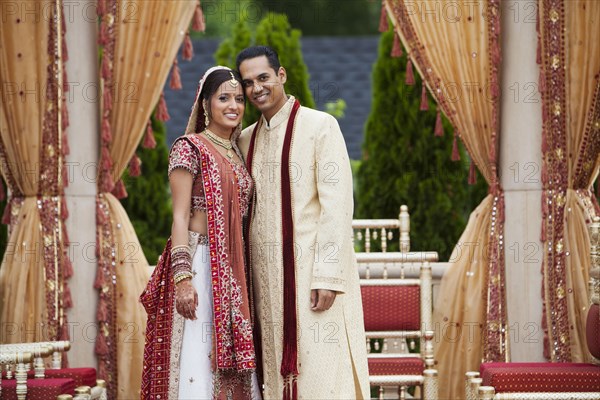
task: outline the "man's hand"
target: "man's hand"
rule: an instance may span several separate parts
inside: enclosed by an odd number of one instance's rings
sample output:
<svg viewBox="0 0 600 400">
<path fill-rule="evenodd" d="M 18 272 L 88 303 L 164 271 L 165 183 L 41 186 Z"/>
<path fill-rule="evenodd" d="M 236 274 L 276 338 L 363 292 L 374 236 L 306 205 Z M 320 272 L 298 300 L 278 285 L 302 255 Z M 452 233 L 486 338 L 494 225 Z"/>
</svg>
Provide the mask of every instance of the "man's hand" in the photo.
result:
<svg viewBox="0 0 600 400">
<path fill-rule="evenodd" d="M 336 292 L 334 291 L 323 289 L 312 289 L 311 292 L 311 311 L 325 311 L 331 308 L 333 304 L 336 297 Z"/>
<path fill-rule="evenodd" d="M 178 313 L 187 319 L 194 320 L 196 319 L 196 309 L 198 305 L 198 295 L 195 289 L 192 285 L 190 279 L 186 279 L 176 284 L 175 297 L 176 309 Z"/>
</svg>

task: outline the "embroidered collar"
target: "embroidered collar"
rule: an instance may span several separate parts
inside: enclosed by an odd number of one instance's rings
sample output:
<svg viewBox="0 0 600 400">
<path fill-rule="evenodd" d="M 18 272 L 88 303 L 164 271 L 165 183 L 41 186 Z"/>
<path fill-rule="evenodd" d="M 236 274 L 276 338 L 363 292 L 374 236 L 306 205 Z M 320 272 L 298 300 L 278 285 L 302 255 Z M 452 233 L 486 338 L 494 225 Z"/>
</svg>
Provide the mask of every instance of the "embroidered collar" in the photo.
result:
<svg viewBox="0 0 600 400">
<path fill-rule="evenodd" d="M 294 96 L 289 95 L 287 101 L 275 115 L 271 119 L 269 123 L 264 116 L 261 116 L 263 127 L 268 131 L 276 127 L 287 120 L 289 116 L 295 101 Z"/>
</svg>

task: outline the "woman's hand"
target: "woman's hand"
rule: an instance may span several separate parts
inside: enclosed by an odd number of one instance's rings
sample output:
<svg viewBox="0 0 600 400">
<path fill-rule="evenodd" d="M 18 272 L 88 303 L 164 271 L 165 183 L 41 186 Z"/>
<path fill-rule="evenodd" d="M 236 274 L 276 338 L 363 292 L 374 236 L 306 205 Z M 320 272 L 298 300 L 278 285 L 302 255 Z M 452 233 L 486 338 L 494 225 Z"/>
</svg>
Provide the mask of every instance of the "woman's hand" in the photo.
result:
<svg viewBox="0 0 600 400">
<path fill-rule="evenodd" d="M 196 309 L 198 305 L 198 295 L 194 287 L 192 286 L 191 279 L 186 279 L 176 284 L 175 292 L 176 308 L 177 312 L 185 318 L 192 320 L 196 320 Z"/>
</svg>

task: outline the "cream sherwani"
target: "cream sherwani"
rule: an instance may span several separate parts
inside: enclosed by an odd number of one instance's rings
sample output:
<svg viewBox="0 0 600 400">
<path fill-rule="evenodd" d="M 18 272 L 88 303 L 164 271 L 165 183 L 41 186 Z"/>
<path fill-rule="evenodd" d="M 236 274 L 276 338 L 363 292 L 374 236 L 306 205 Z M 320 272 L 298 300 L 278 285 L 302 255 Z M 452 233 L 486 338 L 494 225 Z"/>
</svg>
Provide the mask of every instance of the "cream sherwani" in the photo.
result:
<svg viewBox="0 0 600 400">
<path fill-rule="evenodd" d="M 298 356 L 299 375 L 298 382 L 298 394 L 300 399 L 352 399 L 369 398 L 368 372 L 362 307 L 357 267 L 353 249 L 351 225 L 353 210 L 352 176 L 345 143 L 337 122 L 331 115 L 302 106 L 297 115 L 291 147 L 290 168 L 295 249 L 297 309 L 299 335 Z M 250 236 L 255 302 L 261 329 L 265 400 L 282 398 L 283 379 L 279 372 L 282 358 L 283 316 L 282 206 L 281 189 L 281 159 L 283 143 L 289 116 L 295 99 L 291 97 L 283 108 L 268 123 L 263 119 L 255 141 L 252 174 L 257 188 Z M 327 289 L 339 292 L 332 307 L 326 312 L 315 312 L 310 309 L 310 289 Z M 239 142 L 242 151 L 246 156 L 255 124 L 244 130 Z"/>
</svg>

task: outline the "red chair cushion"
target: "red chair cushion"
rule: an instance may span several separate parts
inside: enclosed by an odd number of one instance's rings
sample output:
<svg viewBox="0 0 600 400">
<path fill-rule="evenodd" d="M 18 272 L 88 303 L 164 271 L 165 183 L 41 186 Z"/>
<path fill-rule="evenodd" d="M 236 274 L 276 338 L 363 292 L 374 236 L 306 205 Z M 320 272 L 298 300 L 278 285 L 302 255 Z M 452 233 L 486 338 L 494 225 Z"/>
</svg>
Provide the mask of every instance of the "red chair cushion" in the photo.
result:
<svg viewBox="0 0 600 400">
<path fill-rule="evenodd" d="M 97 380 L 96 370 L 93 368 L 65 368 L 61 369 L 45 369 L 45 378 L 57 378 L 72 379 L 75 381 L 76 387 L 83 386 L 88 386 L 92 387 L 96 386 L 96 378 Z M 35 379 L 34 371 L 30 370 L 28 373 L 28 379 Z"/>
<path fill-rule="evenodd" d="M 496 393 L 509 392 L 591 392 L 600 391 L 600 367 L 592 364 L 554 363 L 523 363 L 519 365 L 512 365 L 520 363 L 503 363 L 502 366 L 488 366 L 483 369 L 481 374 L 483 386 L 494 386 Z M 522 364 L 529 364 L 528 366 Z"/>
<path fill-rule="evenodd" d="M 424 368 L 424 364 L 422 359 L 418 357 L 411 357 L 409 358 L 405 357 L 396 357 L 392 358 L 368 358 L 368 365 L 369 375 L 422 375 Z"/>
<path fill-rule="evenodd" d="M 588 314 L 586 325 L 586 334 L 588 350 L 595 358 L 600 359 L 600 306 L 597 304 L 593 304 L 590 308 Z"/>
<path fill-rule="evenodd" d="M 509 367 L 513 369 L 535 367 L 535 368 L 539 367 L 554 368 L 552 367 L 566 368 L 589 367 L 591 364 L 579 363 L 563 363 L 541 362 L 514 362 L 510 363 L 504 362 L 489 362 L 487 363 L 482 363 L 480 366 L 480 374 L 482 377 L 486 370 L 491 369 L 498 368 L 504 368 Z"/>
<path fill-rule="evenodd" d="M 420 286 L 375 286 L 365 285 L 361 287 L 365 328 L 366 331 L 385 331 L 408 330 L 420 330 Z"/>
<path fill-rule="evenodd" d="M 74 395 L 76 386 L 74 379 L 35 379 L 31 380 L 27 379 L 27 400 L 43 400 L 54 399 L 61 394 L 67 394 Z M 16 380 L 12 379 L 10 380 L 2 380 L 2 400 L 17 400 L 16 389 Z"/>
</svg>

